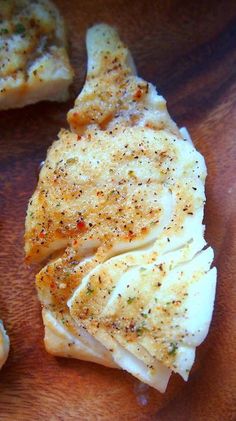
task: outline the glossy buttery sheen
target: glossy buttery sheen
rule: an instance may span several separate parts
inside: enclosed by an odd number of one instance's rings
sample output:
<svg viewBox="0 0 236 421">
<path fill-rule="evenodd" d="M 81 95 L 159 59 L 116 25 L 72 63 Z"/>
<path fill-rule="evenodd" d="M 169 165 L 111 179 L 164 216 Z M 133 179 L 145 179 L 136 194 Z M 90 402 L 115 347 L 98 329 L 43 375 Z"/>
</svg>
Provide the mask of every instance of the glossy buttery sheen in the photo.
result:
<svg viewBox="0 0 236 421">
<path fill-rule="evenodd" d="M 216 281 L 216 269 L 211 267 L 213 252 L 204 240 L 203 211 L 205 199 L 204 188 L 206 169 L 203 157 L 196 151 L 185 128 L 179 130 L 168 114 L 165 101 L 156 91 L 155 87 L 137 76 L 130 53 L 120 40 L 116 31 L 107 25 L 97 25 L 89 30 L 87 35 L 88 71 L 85 85 L 68 116 L 71 131 L 62 130 L 48 152 L 46 161 L 41 171 L 38 186 L 29 204 L 26 221 L 25 246 L 28 262 L 40 262 L 51 256 L 49 262 L 38 274 L 36 282 L 44 320 L 46 349 L 52 354 L 92 361 L 111 367 L 123 368 L 142 381 L 164 392 L 172 371 L 179 373 L 186 381 L 195 358 L 195 349 L 206 337 L 212 316 Z"/>
</svg>

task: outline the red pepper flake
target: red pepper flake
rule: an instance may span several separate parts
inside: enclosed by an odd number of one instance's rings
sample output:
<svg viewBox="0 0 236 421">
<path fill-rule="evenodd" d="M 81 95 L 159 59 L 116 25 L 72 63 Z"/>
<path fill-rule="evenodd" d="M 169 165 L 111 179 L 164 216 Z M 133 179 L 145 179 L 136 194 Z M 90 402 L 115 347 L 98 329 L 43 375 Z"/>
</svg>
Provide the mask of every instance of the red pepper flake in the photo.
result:
<svg viewBox="0 0 236 421">
<path fill-rule="evenodd" d="M 129 327 L 129 329 L 132 333 L 134 330 L 135 326 L 134 321 L 131 321 Z"/>
<path fill-rule="evenodd" d="M 142 94 L 142 90 L 140 89 L 138 89 L 134 95 L 134 99 L 137 100 L 141 98 Z"/>
<path fill-rule="evenodd" d="M 50 287 L 51 289 L 55 289 L 56 288 L 56 284 L 53 282 L 51 282 Z"/>
<path fill-rule="evenodd" d="M 86 231 L 86 225 L 84 221 L 85 220 L 80 219 L 82 220 L 78 220 L 77 223 L 77 229 L 81 232 Z"/>
<path fill-rule="evenodd" d="M 132 240 L 130 239 L 134 238 L 135 234 L 134 235 L 133 231 L 129 230 L 128 235 L 129 240 Z"/>
<path fill-rule="evenodd" d="M 39 237 L 41 238 L 45 238 L 46 234 L 46 232 L 47 231 L 43 230 L 39 233 Z"/>
</svg>

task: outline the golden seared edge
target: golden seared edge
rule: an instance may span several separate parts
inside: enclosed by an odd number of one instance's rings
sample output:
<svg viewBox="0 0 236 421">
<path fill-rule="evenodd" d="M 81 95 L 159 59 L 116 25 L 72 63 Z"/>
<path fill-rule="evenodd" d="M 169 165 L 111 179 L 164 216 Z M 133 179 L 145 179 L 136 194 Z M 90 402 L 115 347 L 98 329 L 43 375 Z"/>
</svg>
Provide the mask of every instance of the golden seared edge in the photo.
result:
<svg viewBox="0 0 236 421">
<path fill-rule="evenodd" d="M 10 0 L 8 1 L 0 0 L 0 110 L 20 107 L 43 100 L 58 101 L 63 101 L 67 99 L 69 94 L 68 88 L 72 81 L 74 74 L 68 58 L 64 22 L 57 9 L 52 2 L 45 0 L 34 1 L 26 0 Z"/>
</svg>

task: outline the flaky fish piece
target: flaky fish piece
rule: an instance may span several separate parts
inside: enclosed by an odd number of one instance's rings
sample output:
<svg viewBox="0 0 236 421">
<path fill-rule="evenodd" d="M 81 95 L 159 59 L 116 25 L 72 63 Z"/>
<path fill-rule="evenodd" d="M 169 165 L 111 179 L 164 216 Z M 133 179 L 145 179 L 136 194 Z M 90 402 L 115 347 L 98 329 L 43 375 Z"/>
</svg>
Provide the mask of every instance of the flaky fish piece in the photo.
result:
<svg viewBox="0 0 236 421">
<path fill-rule="evenodd" d="M 195 349 L 206 337 L 212 316 L 216 281 L 216 270 L 211 268 L 213 253 L 204 240 L 203 212 L 205 200 L 204 186 L 206 174 L 204 158 L 195 148 L 186 130 L 178 128 L 169 115 L 164 98 L 158 95 L 154 86 L 138 77 L 130 54 L 114 29 L 101 23 L 87 32 L 88 71 L 85 85 L 68 116 L 71 131 L 62 130 L 48 152 L 46 161 L 41 171 L 37 188 L 29 204 L 26 221 L 25 246 L 27 261 L 35 262 L 49 261 L 36 277 L 37 290 L 43 309 L 46 348 L 53 354 L 85 359 L 126 370 L 139 379 L 161 391 L 165 391 L 171 372 L 178 372 L 186 381 L 195 358 Z"/>
<path fill-rule="evenodd" d="M 20 107 L 43 100 L 56 101 L 65 101 L 68 97 L 68 89 L 73 79 L 73 71 L 69 62 L 64 24 L 63 20 L 54 4 L 48 0 L 31 1 L 29 0 L 0 0 L 0 110 Z"/>
<path fill-rule="evenodd" d="M 86 81 L 83 89 L 76 100 L 74 107 L 68 114 L 68 121 L 73 132 L 82 133 L 87 127 L 105 129 L 109 132 L 112 128 L 116 129 L 121 124 L 123 128 L 135 126 L 150 127 L 155 130 L 164 129 L 166 126 L 172 133 L 179 134 L 179 130 L 167 112 L 166 102 L 162 96 L 158 95 L 154 86 L 136 75 L 136 69 L 131 55 L 128 49 L 121 41 L 117 32 L 111 27 L 107 25 L 97 25 L 87 32 L 88 67 Z"/>
<path fill-rule="evenodd" d="M 0 370 L 6 361 L 9 353 L 10 344 L 10 341 L 6 331 L 3 324 L 1 320 L 0 321 Z"/>
</svg>

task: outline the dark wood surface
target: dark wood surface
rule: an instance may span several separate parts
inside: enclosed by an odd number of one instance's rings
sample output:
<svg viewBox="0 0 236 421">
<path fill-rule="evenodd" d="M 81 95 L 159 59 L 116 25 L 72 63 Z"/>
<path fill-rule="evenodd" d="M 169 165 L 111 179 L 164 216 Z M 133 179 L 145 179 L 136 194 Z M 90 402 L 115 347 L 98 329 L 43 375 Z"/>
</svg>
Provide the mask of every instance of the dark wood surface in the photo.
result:
<svg viewBox="0 0 236 421">
<path fill-rule="evenodd" d="M 185 421 L 232 421 L 236 419 L 236 247 L 235 242 L 236 164 L 236 1 L 181 1 L 73 0 L 69 2 L 58 0 L 58 4 L 68 24 L 72 61 L 77 75 L 70 100 L 67 104 L 42 103 L 19 110 L 0 113 L 0 149 L 1 153 L 0 174 L 0 240 L 0 314 L 4 321 L 11 339 L 11 349 L 8 361 L 0 374 L 0 420 L 5 421 L 132 420 Z M 85 32 L 89 25 L 102 21 L 115 25 L 133 53 L 140 76 L 158 85 L 158 89 L 167 99 L 170 112 L 179 125 L 187 125 L 197 147 L 205 156 L 209 174 L 207 181 L 207 203 L 205 215 L 207 240 L 215 249 L 215 262 L 218 268 L 218 286 L 214 318 L 208 338 L 197 354 L 197 360 L 189 382 L 185 383 L 176 375 L 172 376 L 166 395 L 162 395 L 152 389 L 142 390 L 130 375 L 84 362 L 55 358 L 46 353 L 43 346 L 43 328 L 34 286 L 34 276 L 36 269 L 25 267 L 23 248 L 24 219 L 27 202 L 36 185 L 38 165 L 45 156 L 47 148 L 55 138 L 59 128 L 66 125 L 66 113 L 72 104 L 72 100 L 82 87 L 86 69 Z"/>
</svg>

